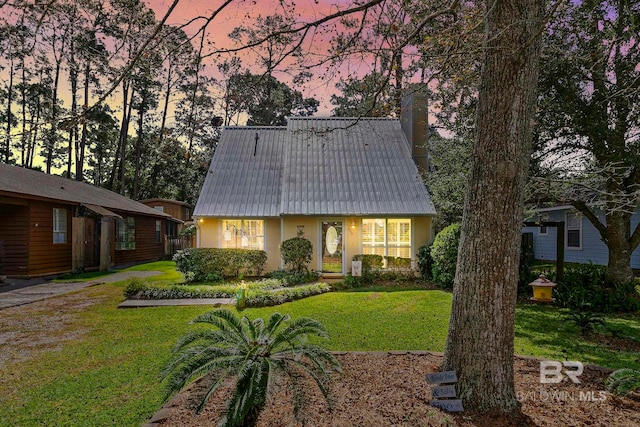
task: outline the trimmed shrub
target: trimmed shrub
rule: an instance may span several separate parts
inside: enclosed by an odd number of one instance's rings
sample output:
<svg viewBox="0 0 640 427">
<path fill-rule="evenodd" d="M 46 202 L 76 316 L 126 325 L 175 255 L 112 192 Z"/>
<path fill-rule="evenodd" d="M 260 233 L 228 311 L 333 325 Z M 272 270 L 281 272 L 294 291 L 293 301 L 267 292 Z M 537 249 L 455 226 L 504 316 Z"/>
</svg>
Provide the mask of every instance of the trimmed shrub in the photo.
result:
<svg viewBox="0 0 640 427">
<path fill-rule="evenodd" d="M 383 258 L 381 255 L 369 254 L 357 254 L 352 257 L 352 261 L 361 261 L 362 263 L 361 276 L 355 277 L 349 273 L 345 276 L 344 285 L 350 288 L 358 288 L 364 286 L 370 286 L 375 282 L 376 278 L 375 270 L 382 268 L 383 264 Z"/>
<path fill-rule="evenodd" d="M 247 296 L 245 301 L 246 307 L 260 307 L 277 305 L 296 300 L 324 293 L 331 291 L 331 287 L 325 283 L 316 283 L 307 285 L 271 290 L 255 290 L 247 292 Z"/>
<path fill-rule="evenodd" d="M 128 298 L 138 297 L 143 292 L 146 287 L 146 283 L 138 278 L 132 278 L 127 280 L 125 289 L 124 294 L 125 298 L 130 299 Z"/>
<path fill-rule="evenodd" d="M 353 256 L 352 261 L 362 261 L 362 268 L 364 274 L 365 269 L 370 270 L 375 269 L 379 269 L 383 268 L 383 256 L 375 254 L 358 254 Z"/>
<path fill-rule="evenodd" d="M 157 300 L 163 299 L 208 298 L 231 298 L 235 297 L 241 282 L 228 284 L 204 285 L 195 285 L 173 284 L 169 285 L 153 283 L 146 283 L 139 279 L 132 279 L 132 284 L 125 289 L 125 297 L 129 298 L 134 297 L 138 299 Z M 247 289 L 247 292 L 277 289 L 281 288 L 282 284 L 279 280 L 271 279 L 265 279 L 256 281 L 242 282 Z"/>
<path fill-rule="evenodd" d="M 611 283 L 606 280 L 606 267 L 592 264 L 575 264 L 565 269 L 563 277 L 554 289 L 554 295 L 559 306 L 574 309 L 595 312 L 628 312 L 640 309 L 640 296 L 636 288 L 636 281 L 625 283 Z"/>
<path fill-rule="evenodd" d="M 304 271 L 300 272 L 278 269 L 268 274 L 267 277 L 275 279 L 281 281 L 283 286 L 288 287 L 295 286 L 300 284 L 313 282 L 317 281 L 320 276 L 318 272 L 313 270 L 309 271 Z"/>
<path fill-rule="evenodd" d="M 189 248 L 177 252 L 172 259 L 176 262 L 176 269 L 184 274 L 186 282 L 199 282 L 211 279 L 227 278 L 232 277 L 240 277 L 244 275 L 260 275 L 263 269 L 267 259 L 266 252 L 259 250 L 235 249 L 205 248 Z"/>
<path fill-rule="evenodd" d="M 223 285 L 206 286 L 182 285 L 166 285 L 147 283 L 139 279 L 131 279 L 124 292 L 125 297 L 147 300 L 178 299 L 221 298 L 235 298 L 241 283 Z M 287 302 L 331 291 L 331 287 L 325 283 L 316 283 L 293 287 L 283 288 L 279 280 L 271 279 L 243 283 L 247 290 L 246 294 L 245 307 L 255 307 L 276 305 Z"/>
<path fill-rule="evenodd" d="M 385 256 L 384 259 L 386 262 L 386 268 L 393 270 L 404 270 L 411 269 L 411 258 L 396 257 L 390 256 Z"/>
<path fill-rule="evenodd" d="M 308 271 L 307 265 L 308 266 L 312 259 L 313 247 L 310 241 L 302 237 L 296 237 L 283 241 L 280 246 L 281 256 L 287 269 L 288 270 L 299 273 Z"/>
<path fill-rule="evenodd" d="M 417 258 L 418 267 L 422 278 L 426 280 L 432 280 L 433 276 L 432 270 L 433 268 L 433 259 L 431 255 L 431 245 L 423 245 L 418 249 Z"/>
<path fill-rule="evenodd" d="M 432 273 L 434 282 L 439 286 L 446 289 L 452 289 L 454 281 L 456 269 L 457 255 L 460 238 L 460 229 L 461 227 L 459 223 L 454 223 L 445 228 L 436 235 L 431 250 L 431 254 L 433 261 L 433 266 Z"/>
</svg>

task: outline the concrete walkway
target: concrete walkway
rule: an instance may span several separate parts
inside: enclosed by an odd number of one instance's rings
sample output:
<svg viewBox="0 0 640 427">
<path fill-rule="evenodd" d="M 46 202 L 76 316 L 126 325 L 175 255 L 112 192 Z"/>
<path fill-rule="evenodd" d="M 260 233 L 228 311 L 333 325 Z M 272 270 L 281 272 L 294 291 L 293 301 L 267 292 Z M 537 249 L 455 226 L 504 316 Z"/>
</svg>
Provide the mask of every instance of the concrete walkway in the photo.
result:
<svg viewBox="0 0 640 427">
<path fill-rule="evenodd" d="M 156 271 L 124 271 L 98 277 L 94 280 L 89 281 L 65 283 L 59 283 L 49 282 L 0 293 L 0 310 L 5 308 L 23 305 L 46 299 L 55 296 L 79 290 L 84 288 L 101 284 L 117 282 L 131 278 L 141 278 L 154 276 L 162 274 L 162 272 Z"/>
</svg>

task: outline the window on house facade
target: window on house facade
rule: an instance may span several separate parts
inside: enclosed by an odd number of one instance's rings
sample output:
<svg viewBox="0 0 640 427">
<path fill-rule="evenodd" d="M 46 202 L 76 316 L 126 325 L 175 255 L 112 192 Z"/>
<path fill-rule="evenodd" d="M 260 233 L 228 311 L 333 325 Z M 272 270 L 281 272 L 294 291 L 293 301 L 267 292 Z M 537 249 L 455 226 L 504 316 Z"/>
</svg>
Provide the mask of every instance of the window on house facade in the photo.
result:
<svg viewBox="0 0 640 427">
<path fill-rule="evenodd" d="M 160 220 L 156 220 L 155 233 L 156 239 L 156 243 L 160 243 L 162 240 L 162 223 Z"/>
<path fill-rule="evenodd" d="M 126 217 L 128 218 L 116 219 L 116 225 L 115 248 L 117 250 L 135 250 L 135 218 L 131 217 Z"/>
<path fill-rule="evenodd" d="M 264 220 L 242 219 L 243 220 L 227 219 L 221 220 L 222 232 L 222 248 L 230 248 L 247 249 L 264 250 Z"/>
<path fill-rule="evenodd" d="M 58 244 L 67 243 L 67 209 L 53 208 L 53 243 Z"/>
<path fill-rule="evenodd" d="M 387 219 L 362 219 L 362 254 L 375 254 L 383 256 L 389 256 L 405 258 L 411 258 L 412 251 L 411 230 L 411 219 L 400 219 L 391 218 Z"/>
<path fill-rule="evenodd" d="M 566 212 L 566 244 L 567 248 L 577 249 L 581 249 L 582 245 L 582 215 L 578 213 L 570 212 Z"/>
<path fill-rule="evenodd" d="M 162 206 L 155 206 L 154 209 L 161 212 L 164 212 L 164 207 Z"/>
</svg>

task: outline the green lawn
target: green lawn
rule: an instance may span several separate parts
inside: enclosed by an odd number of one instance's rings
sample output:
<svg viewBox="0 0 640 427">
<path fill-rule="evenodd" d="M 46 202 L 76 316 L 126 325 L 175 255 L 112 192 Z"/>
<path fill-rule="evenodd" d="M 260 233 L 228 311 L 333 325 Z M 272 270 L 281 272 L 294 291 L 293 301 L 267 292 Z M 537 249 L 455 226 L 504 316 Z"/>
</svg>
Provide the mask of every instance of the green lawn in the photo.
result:
<svg viewBox="0 0 640 427">
<path fill-rule="evenodd" d="M 112 284 L 84 289 L 81 294 L 103 301 L 98 304 L 84 308 L 62 318 L 64 324 L 55 342 L 36 351 L 31 359 L 0 367 L 0 425 L 33 426 L 49 425 L 62 426 L 139 426 L 160 407 L 159 372 L 173 344 L 189 327 L 188 322 L 199 314 L 208 311 L 209 307 L 171 307 L 117 310 L 117 304 L 122 300 L 123 284 Z M 269 308 L 249 309 L 242 312 L 252 318 L 265 317 L 275 311 L 290 313 L 293 317 L 306 316 L 321 320 L 328 328 L 331 338 L 325 343 L 331 350 L 376 350 L 407 349 L 440 351 L 444 349 L 451 299 L 451 294 L 436 290 L 412 290 L 392 292 L 379 291 L 373 292 L 342 292 L 325 294 Z M 563 349 L 569 359 L 615 367 L 640 367 L 640 355 L 629 352 L 616 352 L 579 338 L 577 328 L 564 321 L 559 310 L 550 307 L 520 306 L 517 311 L 516 353 L 564 360 Z M 630 335 L 640 339 L 640 316 L 611 316 L 608 320 L 624 335 Z M 35 305 L 1 313 L 5 319 L 27 313 L 33 318 L 48 319 L 57 313 L 47 313 Z M 161 270 L 166 274 L 154 280 L 175 280 L 178 276 L 169 262 L 138 266 L 133 269 Z M 0 351 L 14 351 L 17 346 L 27 346 L 15 339 L 0 345 Z M 0 318 L 0 333 L 4 323 Z"/>
</svg>

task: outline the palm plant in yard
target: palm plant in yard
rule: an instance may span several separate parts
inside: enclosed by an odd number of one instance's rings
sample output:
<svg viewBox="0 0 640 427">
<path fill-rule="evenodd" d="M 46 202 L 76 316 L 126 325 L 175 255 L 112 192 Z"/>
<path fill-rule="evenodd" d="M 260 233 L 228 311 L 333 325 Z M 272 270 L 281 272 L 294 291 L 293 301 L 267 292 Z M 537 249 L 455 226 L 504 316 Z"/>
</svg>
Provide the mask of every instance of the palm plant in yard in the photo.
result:
<svg viewBox="0 0 640 427">
<path fill-rule="evenodd" d="M 341 370 L 340 364 L 331 353 L 319 346 L 308 342 L 307 337 L 311 335 L 327 338 L 326 328 L 318 321 L 307 318 L 291 320 L 289 315 L 274 312 L 266 323 L 260 318 L 251 321 L 247 316 L 240 317 L 227 309 L 219 309 L 196 317 L 191 323 L 208 325 L 207 329 L 200 329 L 189 332 L 175 344 L 172 357 L 164 370 L 167 399 L 190 383 L 208 374 L 213 375 L 214 380 L 204 394 L 196 411 L 200 412 L 209 398 L 227 379 L 234 378 L 235 389 L 227 404 L 226 413 L 220 422 L 220 426 L 255 426 L 261 411 L 264 407 L 270 394 L 274 391 L 275 378 L 280 375 L 286 377 L 294 398 L 294 409 L 296 416 L 303 402 L 301 382 L 305 375 L 314 380 L 328 402 L 328 383 L 332 372 Z"/>
<path fill-rule="evenodd" d="M 606 382 L 606 386 L 609 391 L 617 395 L 624 396 L 635 391 L 640 391 L 640 370 L 637 370 L 625 368 L 626 369 L 621 369 L 614 372 L 609 376 Z"/>
</svg>

